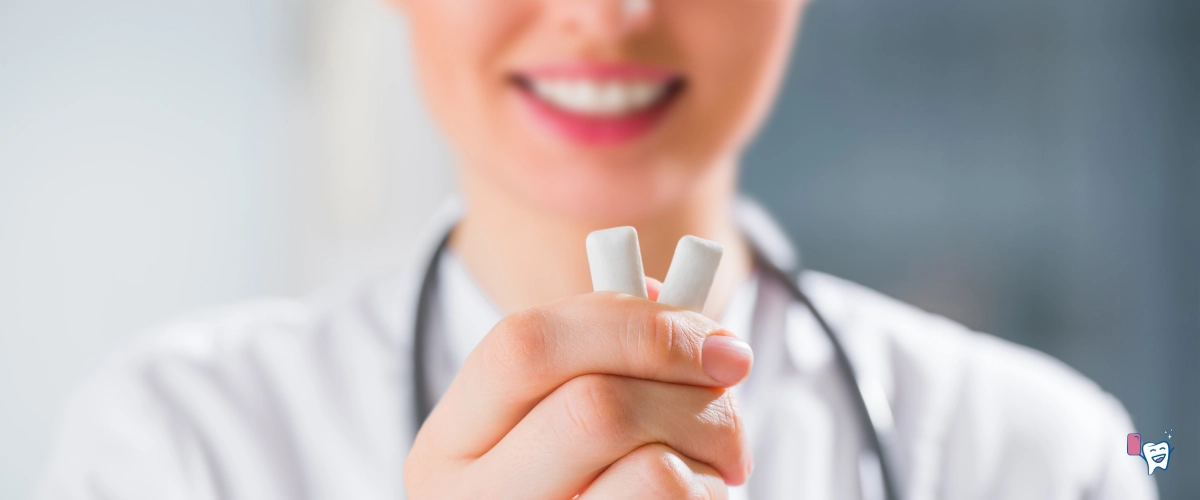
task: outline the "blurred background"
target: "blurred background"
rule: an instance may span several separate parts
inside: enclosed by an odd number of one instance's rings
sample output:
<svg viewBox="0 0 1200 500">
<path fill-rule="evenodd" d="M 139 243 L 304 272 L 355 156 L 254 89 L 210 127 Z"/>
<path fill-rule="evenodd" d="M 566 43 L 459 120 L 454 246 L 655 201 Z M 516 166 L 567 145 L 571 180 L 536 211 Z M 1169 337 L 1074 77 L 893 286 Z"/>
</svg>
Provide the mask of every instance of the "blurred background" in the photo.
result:
<svg viewBox="0 0 1200 500">
<path fill-rule="evenodd" d="M 1010 0 L 996 3 L 946 0 L 818 0 L 810 8 L 780 104 L 745 161 L 743 186 L 777 214 L 800 243 L 807 266 L 854 280 L 970 326 L 1048 352 L 1090 377 L 1124 402 L 1144 436 L 1174 428 L 1172 472 L 1154 475 L 1164 498 L 1193 498 L 1200 486 L 1200 179 L 1200 4 L 1192 0 Z M 215 0 L 193 3 L 140 0 L 1 0 L 0 5 L 0 498 L 24 498 L 39 475 L 64 398 L 112 352 L 168 318 L 199 308 L 264 294 L 298 295 L 403 264 L 412 235 L 452 188 L 451 159 L 421 104 L 410 70 L 402 20 L 377 0 Z"/>
</svg>

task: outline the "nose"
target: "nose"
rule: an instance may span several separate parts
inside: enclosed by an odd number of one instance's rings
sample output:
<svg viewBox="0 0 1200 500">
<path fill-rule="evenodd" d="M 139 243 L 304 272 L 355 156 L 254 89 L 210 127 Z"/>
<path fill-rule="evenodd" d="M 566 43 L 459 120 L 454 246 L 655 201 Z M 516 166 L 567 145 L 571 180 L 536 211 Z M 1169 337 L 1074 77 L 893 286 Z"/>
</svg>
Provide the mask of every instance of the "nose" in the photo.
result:
<svg viewBox="0 0 1200 500">
<path fill-rule="evenodd" d="M 560 27 L 583 37 L 605 39 L 618 39 L 633 35 L 643 30 L 649 25 L 653 12 L 653 0 L 547 0 L 547 6 L 556 12 L 555 18 Z"/>
</svg>

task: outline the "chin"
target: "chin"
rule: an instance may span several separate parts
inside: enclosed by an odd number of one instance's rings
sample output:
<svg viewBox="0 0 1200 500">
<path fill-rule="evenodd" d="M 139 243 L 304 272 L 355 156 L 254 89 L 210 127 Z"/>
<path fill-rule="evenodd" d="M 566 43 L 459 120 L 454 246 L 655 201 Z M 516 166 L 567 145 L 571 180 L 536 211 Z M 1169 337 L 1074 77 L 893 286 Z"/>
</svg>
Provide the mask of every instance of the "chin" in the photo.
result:
<svg viewBox="0 0 1200 500">
<path fill-rule="evenodd" d="M 506 144 L 496 143 L 488 150 L 497 152 L 489 158 L 478 156 L 471 163 L 480 179 L 507 193 L 506 196 L 542 213 L 549 213 L 589 224 L 609 226 L 635 224 L 653 218 L 695 194 L 699 185 L 724 163 L 707 160 L 711 151 L 697 149 L 694 144 L 672 141 L 670 136 L 650 138 L 633 144 L 603 147 L 565 147 L 561 144 L 548 145 L 514 127 L 506 136 Z"/>
<path fill-rule="evenodd" d="M 519 194 L 537 205 L 537 209 L 559 214 L 568 218 L 605 226 L 632 224 L 650 217 L 677 201 L 686 183 L 670 182 L 645 176 L 589 176 L 569 175 L 562 179 L 551 179 L 519 189 Z"/>
</svg>

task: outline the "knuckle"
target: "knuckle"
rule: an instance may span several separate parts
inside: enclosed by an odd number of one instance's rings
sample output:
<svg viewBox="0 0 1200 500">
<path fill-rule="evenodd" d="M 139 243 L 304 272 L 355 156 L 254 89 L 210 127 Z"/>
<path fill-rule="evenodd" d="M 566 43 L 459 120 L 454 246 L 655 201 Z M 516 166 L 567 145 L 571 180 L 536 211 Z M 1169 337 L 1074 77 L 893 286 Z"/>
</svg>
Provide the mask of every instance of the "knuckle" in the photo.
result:
<svg viewBox="0 0 1200 500">
<path fill-rule="evenodd" d="M 734 400 L 729 392 L 725 392 L 715 402 L 715 410 L 720 420 L 729 433 L 735 437 L 739 437 L 743 435 L 745 431 L 744 424 L 741 413 Z"/>
<path fill-rule="evenodd" d="M 685 311 L 662 309 L 653 311 L 646 327 L 640 330 L 630 329 L 638 332 L 642 350 L 641 355 L 655 366 L 663 367 L 683 361 L 698 359 L 705 335 L 717 324 L 696 313 Z"/>
<path fill-rule="evenodd" d="M 692 472 L 686 463 L 668 447 L 662 444 L 645 446 L 637 451 L 634 465 L 640 483 L 650 498 L 701 499 L 707 498 L 706 489 L 694 481 Z"/>
<path fill-rule="evenodd" d="M 584 375 L 571 380 L 563 386 L 565 398 L 564 404 L 571 430 L 570 434 L 583 437 L 591 442 L 596 442 L 612 445 L 626 435 L 632 424 L 632 416 L 623 403 L 624 397 L 618 383 L 612 377 L 601 375 Z"/>
<path fill-rule="evenodd" d="M 712 401 L 705 410 L 705 418 L 715 426 L 719 440 L 722 444 L 722 449 L 727 450 L 717 462 L 725 467 L 718 468 L 728 471 L 745 470 L 744 466 L 750 459 L 747 433 L 744 421 L 740 411 L 731 395 L 726 391 Z"/>
<path fill-rule="evenodd" d="M 548 368 L 550 358 L 548 354 L 553 350 L 553 342 L 548 333 L 549 321 L 544 311 L 537 307 L 533 307 L 510 314 L 501 320 L 489 334 L 490 342 L 489 359 L 491 363 L 510 375 L 519 378 L 538 377 Z"/>
<path fill-rule="evenodd" d="M 745 463 L 749 458 L 750 453 L 747 441 L 748 437 L 743 416 L 732 398 L 729 394 L 725 394 L 721 399 L 725 403 L 723 406 L 728 429 L 731 435 L 733 442 L 738 445 L 733 448 L 738 450 L 736 456 L 740 463 Z"/>
<path fill-rule="evenodd" d="M 643 335 L 642 338 L 650 341 L 643 350 L 643 354 L 649 362 L 657 366 L 664 366 L 681 347 L 680 343 L 685 334 L 680 315 L 673 311 L 659 310 L 654 312 L 651 321 L 651 335 L 647 336 Z"/>
</svg>

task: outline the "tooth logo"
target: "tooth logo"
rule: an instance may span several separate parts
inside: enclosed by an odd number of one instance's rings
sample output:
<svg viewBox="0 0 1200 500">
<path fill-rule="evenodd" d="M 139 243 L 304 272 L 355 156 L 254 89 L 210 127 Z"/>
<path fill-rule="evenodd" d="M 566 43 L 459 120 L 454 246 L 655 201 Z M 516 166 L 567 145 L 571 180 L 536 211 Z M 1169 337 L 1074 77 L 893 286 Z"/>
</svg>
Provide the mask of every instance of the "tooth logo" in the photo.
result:
<svg viewBox="0 0 1200 500">
<path fill-rule="evenodd" d="M 1148 474 L 1151 476 L 1156 468 L 1166 470 L 1168 466 L 1169 457 L 1171 449 L 1167 441 L 1156 443 L 1145 443 L 1142 447 L 1142 455 L 1148 467 Z"/>
<path fill-rule="evenodd" d="M 1127 442 L 1128 454 L 1131 456 L 1140 456 L 1146 462 L 1148 475 L 1153 475 L 1155 469 L 1167 470 L 1170 456 L 1173 450 L 1170 445 L 1169 440 L 1172 436 L 1173 429 L 1164 432 L 1168 440 L 1155 443 L 1150 442 L 1142 443 L 1141 435 L 1136 433 L 1127 435 Z"/>
</svg>

